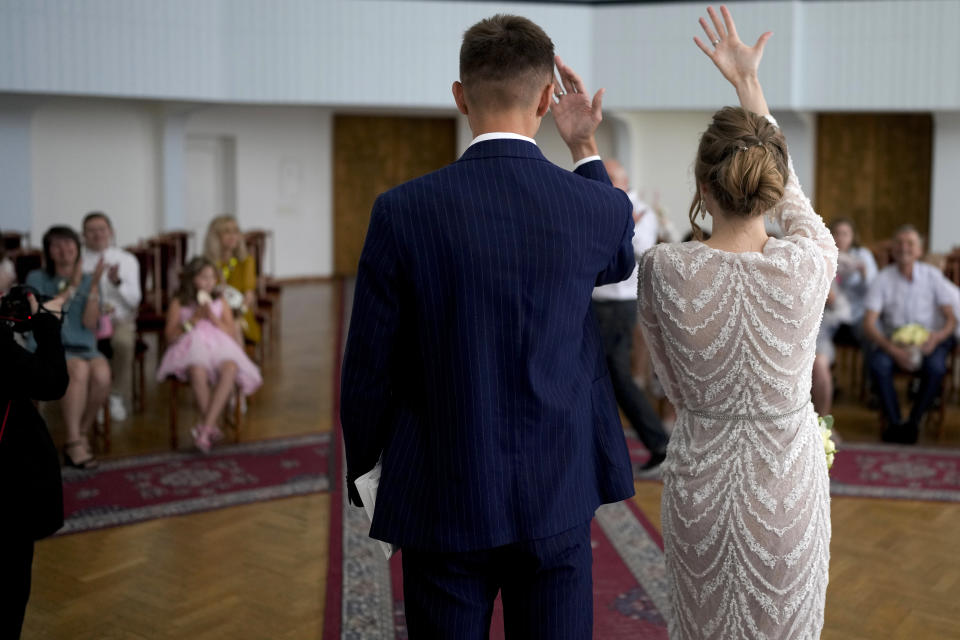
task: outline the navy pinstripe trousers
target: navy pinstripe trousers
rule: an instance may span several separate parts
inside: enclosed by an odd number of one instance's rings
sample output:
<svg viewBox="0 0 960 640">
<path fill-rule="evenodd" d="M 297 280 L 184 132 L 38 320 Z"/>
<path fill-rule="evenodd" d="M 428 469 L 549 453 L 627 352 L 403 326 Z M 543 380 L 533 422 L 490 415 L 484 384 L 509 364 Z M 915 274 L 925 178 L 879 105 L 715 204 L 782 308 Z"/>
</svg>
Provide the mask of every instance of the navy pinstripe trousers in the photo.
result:
<svg viewBox="0 0 960 640">
<path fill-rule="evenodd" d="M 402 550 L 405 609 L 408 632 L 410 640 L 488 640 L 495 597 L 501 591 L 506 640 L 588 640 L 592 637 L 593 615 L 592 572 L 592 556 L 589 521 L 568 531 L 545 539 L 521 542 L 481 551 L 450 553 L 417 551 L 410 549 Z"/>
</svg>

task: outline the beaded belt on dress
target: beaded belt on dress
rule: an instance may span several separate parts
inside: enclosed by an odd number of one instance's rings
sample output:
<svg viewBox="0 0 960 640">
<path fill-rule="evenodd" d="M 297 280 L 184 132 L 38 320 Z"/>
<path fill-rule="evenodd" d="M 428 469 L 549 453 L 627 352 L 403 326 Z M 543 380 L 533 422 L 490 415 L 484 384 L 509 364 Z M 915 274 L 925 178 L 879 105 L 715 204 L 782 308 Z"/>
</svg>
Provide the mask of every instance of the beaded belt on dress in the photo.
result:
<svg viewBox="0 0 960 640">
<path fill-rule="evenodd" d="M 736 420 L 749 421 L 774 421 L 790 417 L 805 410 L 811 404 L 808 402 L 793 410 L 782 414 L 754 414 L 750 415 L 744 414 L 720 414 L 686 408 L 681 408 L 681 411 L 685 411 L 693 415 L 703 418 L 715 420 L 732 421 Z"/>
</svg>

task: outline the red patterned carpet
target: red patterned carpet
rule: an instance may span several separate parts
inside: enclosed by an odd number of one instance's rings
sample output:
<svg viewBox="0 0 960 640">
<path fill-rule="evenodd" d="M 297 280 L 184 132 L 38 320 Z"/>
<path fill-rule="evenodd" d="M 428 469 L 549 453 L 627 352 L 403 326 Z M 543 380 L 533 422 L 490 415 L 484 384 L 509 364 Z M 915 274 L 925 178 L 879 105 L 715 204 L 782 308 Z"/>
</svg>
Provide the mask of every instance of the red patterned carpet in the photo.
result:
<svg viewBox="0 0 960 640">
<path fill-rule="evenodd" d="M 594 561 L 594 636 L 606 640 L 667 639 L 666 623 L 661 612 L 667 608 L 667 591 L 661 539 L 659 534 L 632 501 L 600 507 L 592 524 L 592 540 Z M 350 507 L 343 498 L 341 474 L 336 473 L 331 505 L 341 504 L 342 508 L 332 510 L 324 638 L 363 638 L 371 640 L 402 640 L 408 637 L 404 618 L 401 561 L 399 554 L 387 563 L 378 545 L 368 537 L 369 521 L 361 509 Z M 503 638 L 502 610 L 497 602 L 490 637 L 496 640 Z"/>
<path fill-rule="evenodd" d="M 328 490 L 329 484 L 330 433 L 316 433 L 302 436 L 219 446 L 208 455 L 192 452 L 172 452 L 102 461 L 98 469 L 91 471 L 64 469 L 64 502 L 66 524 L 59 534 L 65 534 L 171 516 L 182 515 L 254 502 Z"/>
<path fill-rule="evenodd" d="M 960 449 L 930 448 L 902 445 L 844 443 L 840 447 L 830 474 L 832 495 L 898 499 L 960 502 Z M 660 480 L 659 472 L 639 472 L 639 466 L 648 459 L 648 453 L 641 443 L 633 437 L 627 438 L 637 480 Z"/>
</svg>

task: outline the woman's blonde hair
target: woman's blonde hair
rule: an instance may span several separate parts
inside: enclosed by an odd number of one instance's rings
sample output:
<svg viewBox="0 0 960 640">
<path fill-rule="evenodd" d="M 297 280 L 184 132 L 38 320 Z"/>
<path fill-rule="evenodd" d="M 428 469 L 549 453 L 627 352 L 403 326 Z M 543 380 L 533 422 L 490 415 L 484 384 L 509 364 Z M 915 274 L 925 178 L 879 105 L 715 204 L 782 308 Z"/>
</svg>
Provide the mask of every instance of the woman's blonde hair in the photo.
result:
<svg viewBox="0 0 960 640">
<path fill-rule="evenodd" d="M 689 217 L 695 238 L 700 240 L 703 232 L 696 222 L 697 215 L 705 215 L 700 188 L 704 185 L 725 214 L 750 218 L 758 216 L 769 210 L 782 198 L 788 175 L 788 155 L 786 141 L 779 129 L 764 117 L 739 107 L 725 107 L 714 114 L 711 124 L 701 137 L 694 168 L 697 190 L 690 208 Z"/>
<path fill-rule="evenodd" d="M 239 232 L 239 225 L 235 217 L 231 214 L 224 214 L 214 218 L 210 223 L 207 230 L 204 242 L 204 256 L 209 260 L 215 264 L 221 262 L 223 258 L 223 250 L 220 237 L 223 228 L 229 224 L 236 226 Z M 247 257 L 247 250 L 245 241 L 241 232 L 241 237 L 234 252 L 234 257 L 242 261 Z"/>
</svg>

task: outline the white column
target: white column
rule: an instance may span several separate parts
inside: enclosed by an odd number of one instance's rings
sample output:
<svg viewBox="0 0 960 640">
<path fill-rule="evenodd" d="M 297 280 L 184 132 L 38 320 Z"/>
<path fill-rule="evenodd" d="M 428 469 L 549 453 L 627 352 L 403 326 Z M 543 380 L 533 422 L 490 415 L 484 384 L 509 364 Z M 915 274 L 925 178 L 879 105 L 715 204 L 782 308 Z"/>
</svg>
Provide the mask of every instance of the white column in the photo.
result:
<svg viewBox="0 0 960 640">
<path fill-rule="evenodd" d="M 960 244 L 960 205 L 958 201 L 957 179 L 960 174 L 960 111 L 934 113 L 934 132 L 931 189 L 930 235 L 930 251 L 938 253 L 947 252 Z"/>
<path fill-rule="evenodd" d="M 172 106 L 165 106 L 165 111 L 161 120 L 161 152 L 162 156 L 161 169 L 161 215 L 160 226 L 161 230 L 183 229 L 185 224 L 185 191 L 184 170 L 186 123 L 189 110 Z"/>
</svg>

